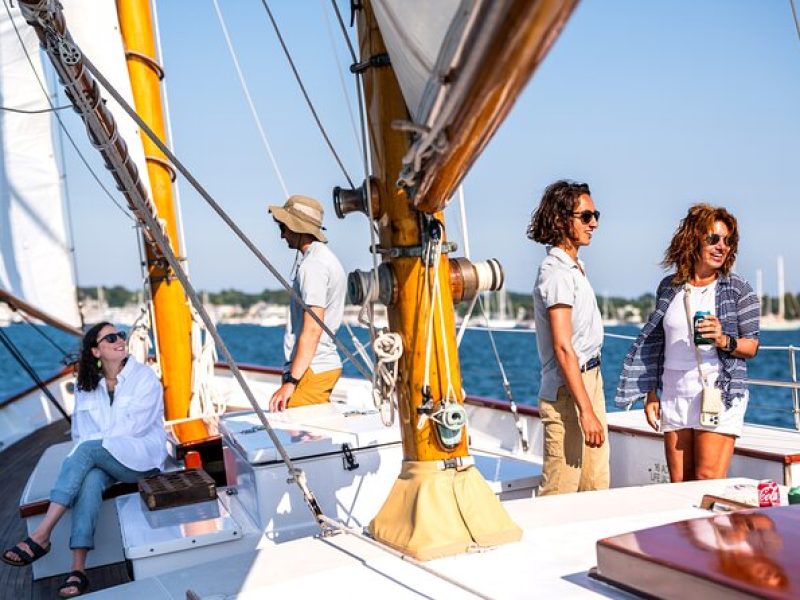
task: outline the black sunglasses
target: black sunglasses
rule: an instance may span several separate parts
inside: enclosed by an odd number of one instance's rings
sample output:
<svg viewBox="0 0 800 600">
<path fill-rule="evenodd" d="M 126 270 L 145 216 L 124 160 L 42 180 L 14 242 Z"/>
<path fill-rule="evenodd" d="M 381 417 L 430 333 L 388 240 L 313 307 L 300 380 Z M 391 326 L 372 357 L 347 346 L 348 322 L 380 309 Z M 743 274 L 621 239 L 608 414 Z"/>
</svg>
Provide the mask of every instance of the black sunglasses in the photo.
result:
<svg viewBox="0 0 800 600">
<path fill-rule="evenodd" d="M 95 346 L 98 346 L 101 342 L 105 341 L 109 343 L 113 343 L 120 339 L 125 341 L 127 336 L 124 331 L 110 333 L 100 338 L 95 342 Z"/>
<path fill-rule="evenodd" d="M 573 217 L 579 218 L 583 224 L 589 224 L 593 219 L 599 223 L 600 215 L 600 211 L 595 210 L 595 211 L 586 210 L 579 212 L 572 212 Z"/>
<path fill-rule="evenodd" d="M 705 238 L 705 243 L 708 245 L 717 245 L 721 240 L 726 247 L 730 247 L 732 241 L 731 236 L 726 236 L 724 237 L 719 234 L 715 233 L 710 233 Z"/>
</svg>

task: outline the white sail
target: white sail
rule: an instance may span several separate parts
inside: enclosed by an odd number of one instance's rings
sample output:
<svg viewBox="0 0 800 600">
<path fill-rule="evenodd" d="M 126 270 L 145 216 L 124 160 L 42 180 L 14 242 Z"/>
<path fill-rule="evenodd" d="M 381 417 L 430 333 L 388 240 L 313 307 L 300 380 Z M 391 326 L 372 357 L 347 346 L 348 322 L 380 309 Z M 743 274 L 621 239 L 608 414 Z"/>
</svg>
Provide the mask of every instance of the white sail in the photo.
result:
<svg viewBox="0 0 800 600">
<path fill-rule="evenodd" d="M 133 94 L 128 72 L 115 0 L 62 0 L 63 10 L 73 40 L 81 50 L 130 105 L 134 106 Z M 136 166 L 145 189 L 152 199 L 151 190 L 139 128 L 110 95 L 101 89 L 102 95 L 117 124 L 120 135 L 126 142 L 132 160 Z"/>
<path fill-rule="evenodd" d="M 426 121 L 424 96 L 429 83 L 437 81 L 437 63 L 448 38 L 460 37 L 462 19 L 456 18 L 470 12 L 461 5 L 468 7 L 473 3 L 460 0 L 438 0 L 432 3 L 428 0 L 376 0 L 373 4 L 374 12 L 405 101 L 413 119 L 419 123 Z M 448 34 L 452 28 L 459 31 Z"/>
<path fill-rule="evenodd" d="M 2 110 L 0 114 L 0 287 L 66 323 L 80 327 L 69 243 L 67 238 L 61 188 L 53 144 L 50 113 L 24 114 Z M 23 21 L 17 6 L 12 6 L 13 23 L 5 10 L 0 10 L 0 103 L 3 107 L 30 110 L 48 109 L 49 103 L 39 81 L 45 81 L 39 54 L 39 42 L 34 30 Z"/>
</svg>

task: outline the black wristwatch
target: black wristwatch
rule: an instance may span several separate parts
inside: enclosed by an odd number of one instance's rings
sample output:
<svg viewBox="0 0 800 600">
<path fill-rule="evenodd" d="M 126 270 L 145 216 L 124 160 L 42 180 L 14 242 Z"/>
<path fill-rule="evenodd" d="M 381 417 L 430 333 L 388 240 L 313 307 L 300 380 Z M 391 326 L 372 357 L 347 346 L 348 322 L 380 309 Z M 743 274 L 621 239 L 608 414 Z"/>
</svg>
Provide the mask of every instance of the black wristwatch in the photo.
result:
<svg viewBox="0 0 800 600">
<path fill-rule="evenodd" d="M 282 383 L 291 383 L 295 385 L 299 384 L 300 380 L 292 376 L 290 371 L 285 371 L 282 375 Z"/>
<path fill-rule="evenodd" d="M 733 353 L 737 348 L 738 342 L 737 344 L 737 339 L 729 335 L 727 341 L 726 345 L 723 350 L 728 353 Z"/>
</svg>

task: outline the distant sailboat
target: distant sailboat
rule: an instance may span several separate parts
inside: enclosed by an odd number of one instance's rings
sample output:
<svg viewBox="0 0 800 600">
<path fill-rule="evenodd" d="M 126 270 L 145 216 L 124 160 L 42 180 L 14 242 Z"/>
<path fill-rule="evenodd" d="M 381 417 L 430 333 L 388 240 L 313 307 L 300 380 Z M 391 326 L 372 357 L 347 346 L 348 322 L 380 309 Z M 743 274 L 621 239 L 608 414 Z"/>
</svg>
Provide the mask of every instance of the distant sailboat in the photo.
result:
<svg viewBox="0 0 800 600">
<path fill-rule="evenodd" d="M 777 256 L 777 263 L 778 287 L 778 313 L 773 315 L 770 311 L 771 307 L 769 301 L 762 302 L 761 330 L 767 330 L 787 331 L 800 329 L 800 319 L 786 319 L 786 295 L 785 286 L 784 263 L 782 256 Z M 760 298 L 763 298 L 763 289 L 762 272 L 758 269 L 756 279 L 756 292 Z"/>
</svg>

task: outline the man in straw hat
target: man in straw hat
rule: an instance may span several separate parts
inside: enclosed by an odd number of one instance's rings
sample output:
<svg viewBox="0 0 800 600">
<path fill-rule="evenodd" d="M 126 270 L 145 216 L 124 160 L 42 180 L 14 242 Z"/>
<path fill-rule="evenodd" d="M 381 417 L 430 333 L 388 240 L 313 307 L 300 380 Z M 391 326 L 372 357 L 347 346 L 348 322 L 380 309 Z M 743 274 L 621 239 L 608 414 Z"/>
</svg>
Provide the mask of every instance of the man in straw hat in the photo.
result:
<svg viewBox="0 0 800 600">
<path fill-rule="evenodd" d="M 269 206 L 269 211 L 280 228 L 281 236 L 290 248 L 300 253 L 292 284 L 295 292 L 306 306 L 334 333 L 341 324 L 344 308 L 346 280 L 342 265 L 326 244 L 327 240 L 322 231 L 323 208 L 319 202 L 309 197 L 293 195 L 281 206 Z M 290 315 L 284 338 L 285 362 L 281 386 L 270 399 L 270 410 L 274 412 L 305 405 L 324 403 L 328 401 L 333 388 L 341 373 L 342 363 L 333 340 L 293 296 L 290 300 Z"/>
</svg>

